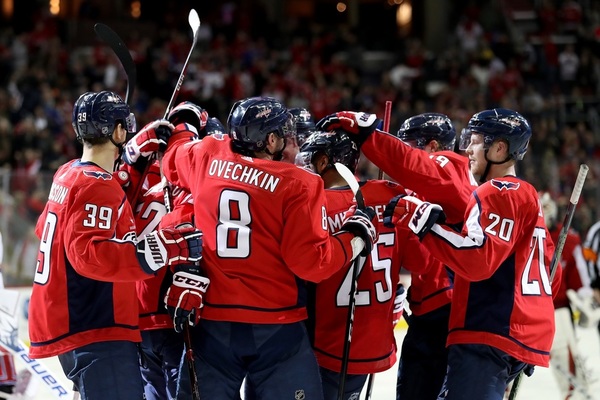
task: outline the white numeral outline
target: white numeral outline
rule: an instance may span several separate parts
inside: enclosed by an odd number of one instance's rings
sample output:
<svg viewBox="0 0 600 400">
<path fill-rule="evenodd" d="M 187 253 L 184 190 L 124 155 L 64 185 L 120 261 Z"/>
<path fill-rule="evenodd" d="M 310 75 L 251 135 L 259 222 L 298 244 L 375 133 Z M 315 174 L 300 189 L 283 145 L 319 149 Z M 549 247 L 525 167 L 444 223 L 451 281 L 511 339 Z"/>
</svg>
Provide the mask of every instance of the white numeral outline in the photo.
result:
<svg viewBox="0 0 600 400">
<path fill-rule="evenodd" d="M 49 280 L 52 245 L 57 224 L 58 218 L 56 214 L 49 212 L 46 217 L 43 232 L 41 237 L 35 274 L 34 278 L 34 282 L 41 285 L 47 284 Z"/>
<path fill-rule="evenodd" d="M 538 253 L 538 263 L 539 277 L 542 282 L 542 286 L 545 294 L 551 296 L 552 292 L 551 285 L 545 263 L 544 251 L 545 249 L 546 229 L 536 227 L 532 238 L 531 249 L 525 268 L 521 277 L 521 289 L 523 295 L 540 295 L 541 293 L 540 284 L 534 273 L 536 271 L 533 267 L 533 260 L 536 250 Z"/>
<path fill-rule="evenodd" d="M 376 299 L 380 304 L 390 300 L 393 296 L 391 279 L 392 261 L 390 258 L 380 258 L 379 251 L 380 246 L 391 247 L 395 245 L 395 232 L 381 233 L 378 240 L 371 253 L 372 270 L 375 272 L 383 271 L 385 282 L 379 281 L 374 283 L 374 290 Z M 349 268 L 336 294 L 336 305 L 339 307 L 348 307 L 350 302 L 350 293 L 353 274 L 353 268 Z M 367 306 L 371 304 L 371 290 L 365 290 L 357 291 L 355 301 L 355 306 Z M 358 270 L 357 278 L 358 280 L 363 270 L 364 264 Z"/>
<path fill-rule="evenodd" d="M 246 258 L 250 256 L 251 228 L 252 218 L 250 210 L 250 198 L 248 194 L 244 192 L 231 190 L 223 190 L 219 198 L 218 213 L 219 223 L 216 228 L 217 248 L 217 256 L 224 258 Z M 231 214 L 231 209 L 232 203 L 235 203 L 239 212 L 239 219 L 233 219 Z M 235 245 L 229 246 L 229 239 L 233 233 L 235 236 Z"/>
</svg>

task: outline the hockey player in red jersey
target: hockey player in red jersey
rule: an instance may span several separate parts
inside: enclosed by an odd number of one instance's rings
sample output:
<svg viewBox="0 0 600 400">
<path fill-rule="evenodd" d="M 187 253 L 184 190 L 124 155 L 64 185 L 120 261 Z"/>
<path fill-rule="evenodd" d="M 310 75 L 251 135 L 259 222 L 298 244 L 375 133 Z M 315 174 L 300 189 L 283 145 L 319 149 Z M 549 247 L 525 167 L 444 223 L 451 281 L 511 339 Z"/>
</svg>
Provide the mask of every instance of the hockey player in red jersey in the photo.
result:
<svg viewBox="0 0 600 400">
<path fill-rule="evenodd" d="M 527 121 L 517 112 L 505 109 L 493 109 L 479 112 L 472 117 L 462 134 L 460 148 L 467 153 L 472 173 L 485 182 L 474 191 L 466 210 L 464 227 L 460 233 L 436 222 L 443 222 L 444 214 L 439 205 L 421 201 L 410 196 L 395 199 L 390 203 L 395 205 L 394 212 L 387 215 L 387 222 L 407 224 L 432 254 L 455 272 L 455 281 L 448 339 L 449 350 L 447 378 L 439 398 L 453 399 L 502 399 L 508 383 L 530 365 L 548 366 L 551 345 L 554 334 L 554 312 L 552 293 L 557 291 L 560 284 L 560 268 L 551 284 L 549 266 L 553 255 L 546 243 L 551 240 L 544 223 L 542 210 L 535 188 L 515 175 L 515 163 L 525 155 L 531 134 L 531 129 Z"/>
<path fill-rule="evenodd" d="M 398 134 L 405 142 L 396 137 L 377 129 L 381 121 L 371 114 L 344 111 L 327 116 L 317 123 L 317 128 L 328 129 L 337 128 L 344 129 L 361 147 L 361 151 L 390 177 L 429 200 L 438 202 L 446 209 L 446 222 L 460 229 L 465 217 L 464 213 L 472 192 L 477 186 L 477 181 L 470 171 L 467 158 L 449 150 L 454 129 L 449 118 L 442 114 L 429 113 L 416 116 L 405 121 Z M 443 266 L 438 264 L 423 275 L 414 276 L 409 292 L 411 308 L 415 313 L 415 324 L 409 330 L 403 344 L 403 351 L 406 343 L 407 352 L 402 351 L 397 391 L 398 398 L 418 400 L 436 398 L 445 376 L 444 361 L 448 352 L 440 348 L 447 333 L 448 312 L 447 305 L 450 301 L 452 284 Z M 434 149 L 434 132 L 437 137 L 436 145 L 443 141 L 448 146 L 445 150 L 433 152 L 425 151 Z M 404 367 L 406 361 L 410 366 Z"/>
<path fill-rule="evenodd" d="M 446 344 L 453 284 L 449 272 L 439 260 L 432 259 L 433 264 L 426 273 L 411 273 L 411 282 L 408 292 L 408 299 L 412 313 L 406 335 L 403 340 L 401 356 L 398 369 L 396 400 L 436 400 L 445 378 L 447 362 L 447 351 Z M 446 115 L 435 113 L 424 113 L 412 117 L 404 121 L 397 133 L 397 137 L 412 148 L 422 150 L 429 155 L 430 164 L 441 170 L 448 170 L 451 176 L 464 176 L 464 171 L 468 169 L 467 158 L 459 159 L 453 151 L 456 139 L 456 132 L 451 121 Z M 417 192 L 427 198 L 435 196 L 434 192 L 438 190 L 435 184 L 428 185 L 412 182 L 418 187 Z M 403 181 L 405 176 L 411 176 L 411 171 L 404 171 L 401 166 L 396 172 Z M 456 221 L 462 221 L 463 215 L 452 215 L 449 219 Z M 410 153 L 427 161 L 422 153 L 417 150 Z M 464 185 L 476 188 L 470 178 Z M 464 206 L 465 210 L 468 198 L 464 198 Z M 463 223 L 457 223 L 459 229 Z M 444 199 L 445 204 L 450 199 Z M 461 198 L 453 200 L 459 202 Z"/>
<path fill-rule="evenodd" d="M 199 142 L 184 144 L 170 143 L 163 159 L 165 174 L 174 185 L 190 191 L 194 199 L 194 209 L 197 227 L 204 231 L 203 254 L 207 275 L 211 281 L 211 289 L 206 295 L 203 317 L 193 337 L 194 351 L 198 361 L 198 380 L 201 397 L 215 399 L 234 398 L 245 375 L 252 381 L 259 398 L 322 398 L 319 373 L 303 322 L 307 318 L 305 286 L 302 280 L 319 282 L 346 266 L 366 247 L 369 251 L 376 239 L 376 232 L 368 216 L 359 211 L 348 217 L 337 236 L 328 235 L 325 194 L 320 177 L 292 165 L 280 162 L 287 136 L 294 133 L 294 120 L 283 104 L 272 98 L 248 98 L 238 102 L 233 106 L 228 119 L 229 136 L 211 135 Z"/>
<path fill-rule="evenodd" d="M 187 101 L 179 104 L 172 109 L 167 118 L 173 126 L 173 131 L 161 132 L 160 128 L 148 131 L 143 129 L 126 144 L 123 159 L 125 163 L 117 174 L 136 175 L 130 171 L 146 172 L 147 176 L 139 175 L 138 179 L 144 180 L 137 199 L 133 199 L 133 209 L 135 217 L 138 236 L 155 231 L 159 225 L 166 226 L 193 225 L 193 204 L 190 194 L 178 188 L 171 188 L 173 212 L 167 214 L 164 202 L 163 184 L 160 179 L 159 163 L 153 155 L 166 149 L 167 141 L 172 142 L 182 140 L 186 142 L 198 140 L 200 135 L 204 138 L 208 116 L 207 112 L 195 104 Z M 142 338 L 141 349 L 144 355 L 141 369 L 145 392 L 146 400 L 175 399 L 187 399 L 191 397 L 191 387 L 186 367 L 180 370 L 184 345 L 180 326 L 177 333 L 174 329 L 174 322 L 167 309 L 164 300 L 168 289 L 173 281 L 173 271 L 168 268 L 162 268 L 152 278 L 136 282 L 136 288 L 140 305 L 140 326 Z M 139 182 L 127 182 L 126 189 L 131 185 L 139 184 Z M 199 316 L 201 310 L 193 310 Z"/>
<path fill-rule="evenodd" d="M 141 340 L 138 324 L 138 308 L 134 281 L 148 278 L 165 266 L 199 261 L 201 257 L 201 233 L 193 228 L 184 229 L 166 228 L 137 239 L 133 214 L 122 190 L 112 174 L 113 167 L 127 133 L 135 131 L 135 120 L 128 107 L 118 95 L 112 92 L 85 92 L 74 104 L 73 125 L 77 138 L 83 145 L 82 157 L 65 164 L 56 172 L 45 209 L 37 222 L 36 233 L 41 240 L 29 311 L 30 358 L 40 358 L 58 355 L 63 370 L 84 399 L 143 399 L 143 386 L 138 361 L 137 343 Z"/>
<path fill-rule="evenodd" d="M 584 363 L 578 347 L 572 312 L 566 290 L 575 290 L 581 298 L 589 299 L 592 295 L 592 291 L 586 263 L 583 255 L 580 236 L 577 232 L 571 229 L 567 234 L 561 258 L 562 278 L 560 287 L 554 298 L 556 330 L 552 347 L 550 365 L 556 378 L 563 399 L 570 399 L 576 392 L 586 398 L 591 398 Z M 539 193 L 544 213 L 545 221 L 553 241 L 557 243 L 562 226 L 558 221 L 558 206 L 547 191 Z"/>
<path fill-rule="evenodd" d="M 292 108 L 288 110 L 294 118 L 295 124 L 296 134 L 290 137 L 287 141 L 283 153 L 282 161 L 290 163 L 294 163 L 300 147 L 306 139 L 315 129 L 315 124 L 311 114 L 306 108 Z"/>
<path fill-rule="evenodd" d="M 382 223 L 382 216 L 389 199 L 399 194 L 407 194 L 404 188 L 396 183 L 380 180 L 361 182 L 361 190 L 367 205 L 373 207 L 377 214 L 379 238 L 359 272 L 357 284 L 356 303 L 348 363 L 347 376 L 345 380 L 343 399 L 358 399 L 369 374 L 386 371 L 395 364 L 397 346 L 395 341 L 392 320 L 396 290 L 399 280 L 401 267 L 418 272 L 429 266 L 432 260 L 431 256 L 419 243 L 417 238 L 405 228 L 385 228 Z M 348 316 L 349 296 L 353 272 L 345 269 L 314 285 L 314 298 L 311 303 L 308 325 L 313 341 L 313 348 L 320 366 L 325 400 L 338 399 L 343 360 L 343 351 L 346 341 L 345 332 Z M 297 164 L 310 169 L 322 177 L 326 189 L 329 232 L 334 233 L 342 228 L 343 215 L 355 202 L 353 193 L 333 165 L 338 162 L 355 171 L 360 153 L 356 144 L 342 131 L 321 132 L 316 131 L 306 139 L 297 157 Z"/>
</svg>

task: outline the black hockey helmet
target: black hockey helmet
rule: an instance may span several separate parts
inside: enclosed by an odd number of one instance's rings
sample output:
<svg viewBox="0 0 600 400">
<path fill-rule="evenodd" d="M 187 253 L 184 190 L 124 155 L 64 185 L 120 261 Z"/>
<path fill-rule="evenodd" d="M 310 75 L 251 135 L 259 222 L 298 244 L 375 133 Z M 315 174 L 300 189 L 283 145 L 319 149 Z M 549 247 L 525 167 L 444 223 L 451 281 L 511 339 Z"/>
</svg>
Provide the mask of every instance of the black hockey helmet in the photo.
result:
<svg viewBox="0 0 600 400">
<path fill-rule="evenodd" d="M 317 154 L 324 154 L 328 156 L 330 165 L 332 168 L 334 163 L 338 162 L 346 166 L 350 171 L 355 172 L 360 154 L 358 147 L 343 130 L 336 130 L 331 132 L 319 131 L 315 131 L 309 136 L 301 147 L 296 158 L 296 165 L 314 170 L 311 166 Z"/>
<path fill-rule="evenodd" d="M 441 146 L 443 150 L 453 150 L 456 139 L 456 131 L 449 117 L 443 114 L 437 113 L 424 113 L 406 119 L 397 132 L 397 136 L 404 142 L 415 148 L 424 149 L 427 144 L 435 139 Z"/>
<path fill-rule="evenodd" d="M 508 152 L 510 158 L 517 160 L 522 160 L 527 150 L 529 141 L 532 133 L 531 128 L 528 122 L 522 115 L 515 111 L 501 108 L 495 108 L 497 109 L 485 110 L 473 115 L 466 127 L 462 132 L 459 146 L 460 150 L 466 150 L 469 145 L 472 133 L 482 134 L 484 138 L 484 143 L 487 149 L 495 141 L 501 139 L 507 141 L 509 148 Z"/>
<path fill-rule="evenodd" d="M 296 138 L 298 146 L 301 146 L 309 135 L 316 130 L 315 123 L 313 118 L 309 111 L 305 108 L 296 107 L 298 108 L 290 108 L 289 111 L 295 118 Z"/>
<path fill-rule="evenodd" d="M 88 92 L 81 95 L 74 104 L 72 115 L 72 125 L 75 131 L 78 141 L 88 140 L 98 138 L 111 138 L 115 128 L 120 122 L 130 135 L 136 132 L 136 123 L 134 115 L 131 112 L 129 107 L 118 94 L 110 91 L 102 91 L 100 92 Z"/>
<path fill-rule="evenodd" d="M 295 135 L 294 119 L 292 115 L 282 103 L 274 98 L 268 97 L 251 97 L 239 101 L 234 104 L 228 117 L 227 123 L 229 134 L 233 141 L 234 148 L 241 151 L 252 152 L 259 152 L 265 150 L 267 142 L 266 139 L 268 134 L 272 132 L 283 138 Z"/>
</svg>

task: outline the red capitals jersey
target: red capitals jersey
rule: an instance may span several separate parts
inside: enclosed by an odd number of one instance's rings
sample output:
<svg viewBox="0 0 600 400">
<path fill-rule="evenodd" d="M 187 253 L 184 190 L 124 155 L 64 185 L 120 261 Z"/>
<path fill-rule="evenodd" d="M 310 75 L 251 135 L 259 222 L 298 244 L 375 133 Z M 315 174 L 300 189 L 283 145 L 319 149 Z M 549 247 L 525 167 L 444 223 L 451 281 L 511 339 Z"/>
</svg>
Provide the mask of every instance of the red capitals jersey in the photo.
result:
<svg viewBox="0 0 600 400">
<path fill-rule="evenodd" d="M 366 374 L 380 372 L 391 368 L 396 360 L 396 344 L 393 331 L 392 316 L 396 287 L 399 281 L 401 266 L 417 272 L 431 264 L 431 256 L 419 242 L 418 238 L 406 228 L 388 228 L 383 225 L 383 212 L 390 199 L 397 195 L 406 193 L 402 186 L 388 181 L 367 181 L 361 188 L 367 206 L 373 207 L 377 214 L 379 239 L 358 275 L 355 313 L 348 367 L 348 374 Z M 352 268 L 339 271 L 316 285 L 315 291 L 314 322 L 312 317 L 309 326 L 314 325 L 314 341 L 313 345 L 319 364 L 327 369 L 340 372 L 344 345 L 349 302 L 349 296 L 353 272 Z M 329 228 L 332 233 L 340 230 L 345 212 L 354 204 L 352 191 L 346 187 L 326 190 L 327 195 Z"/>
<path fill-rule="evenodd" d="M 54 356 L 94 342 L 114 340 L 141 341 L 138 327 L 138 303 L 135 290 L 135 281 L 149 278 L 137 261 L 135 244 L 136 234 L 133 213 L 123 191 L 111 174 L 92 163 L 73 160 L 59 168 L 54 177 L 47 204 L 37 223 L 36 234 L 40 239 L 40 244 L 29 312 L 30 357 L 37 358 Z"/>
<path fill-rule="evenodd" d="M 160 222 L 160 228 L 177 226 L 183 223 L 189 223 L 193 225 L 193 202 L 190 194 L 176 187 L 171 188 L 171 203 L 172 211 L 167 215 L 164 200 L 163 184 L 155 177 L 160 177 L 159 162 L 155 161 L 148 169 L 147 175 L 144 180 L 141 192 L 135 201 L 136 205 L 134 209 L 138 236 L 143 236 L 157 229 Z M 140 330 L 147 330 L 173 328 L 173 322 L 165 306 L 164 300 L 166 293 L 172 282 L 173 271 L 169 268 L 161 268 L 153 277 L 136 283 L 136 288 L 140 305 Z M 189 129 L 196 129 L 188 124 L 183 123 L 177 125 L 169 141 L 173 142 L 181 140 L 188 142 L 195 138 L 194 132 Z M 149 189 L 147 184 L 153 184 Z"/>
<path fill-rule="evenodd" d="M 556 291 L 560 282 L 560 272 L 551 286 L 549 268 L 554 246 L 545 225 L 536 189 L 531 185 L 515 177 L 507 176 L 502 178 L 490 180 L 474 191 L 465 215 L 465 224 L 461 234 L 436 224 L 423 241 L 431 253 L 455 272 L 454 290 L 451 311 L 448 344 L 471 343 L 486 344 L 497 348 L 524 362 L 547 367 L 554 333 L 554 309 L 552 301 L 553 285 Z"/>
<path fill-rule="evenodd" d="M 562 267 L 562 276 L 560 288 L 554 297 L 554 304 L 555 308 L 568 307 L 570 302 L 566 294 L 567 289 L 572 289 L 576 291 L 583 286 L 584 280 L 589 285 L 589 279 L 587 273 L 587 265 L 583 255 L 580 236 L 577 232 L 572 229 L 568 231 L 561 258 L 561 262 L 558 267 Z M 552 239 L 554 243 L 558 243 L 558 237 L 562 228 L 562 223 L 553 229 L 550 233 Z"/>
<path fill-rule="evenodd" d="M 317 282 L 328 277 L 341 268 L 349 264 L 352 253 L 350 242 L 354 235 L 346 233 L 332 237 L 328 234 L 325 191 L 320 177 L 292 164 L 243 156 L 232 151 L 230 137 L 219 135 L 206 136 L 202 141 L 170 144 L 163 158 L 163 168 L 166 176 L 174 185 L 190 191 L 194 199 L 195 224 L 203 233 L 203 261 L 206 275 L 212 281 L 204 299 L 203 319 L 252 323 L 293 323 L 307 318 L 305 285 L 297 278 Z"/>
<path fill-rule="evenodd" d="M 464 220 L 464 211 L 472 192 L 478 185 L 469 168 L 468 158 L 450 151 L 442 151 L 429 154 L 423 150 L 413 148 L 406 144 L 396 137 L 380 131 L 375 131 L 362 145 L 361 150 L 366 156 L 387 174 L 405 187 L 424 197 L 430 202 L 438 204 L 443 207 L 448 224 L 461 224 Z"/>
<path fill-rule="evenodd" d="M 447 224 L 462 226 L 465 211 L 472 192 L 478 185 L 469 168 L 468 158 L 450 151 L 442 151 L 429 154 L 423 150 L 413 148 L 403 142 L 396 137 L 377 130 L 361 147 L 364 154 L 391 177 L 431 202 L 442 206 L 446 215 Z M 435 259 L 433 264 L 426 274 L 411 274 L 411 283 L 408 292 L 408 299 L 411 310 L 415 315 L 423 315 L 451 302 L 453 284 L 445 267 Z"/>
</svg>

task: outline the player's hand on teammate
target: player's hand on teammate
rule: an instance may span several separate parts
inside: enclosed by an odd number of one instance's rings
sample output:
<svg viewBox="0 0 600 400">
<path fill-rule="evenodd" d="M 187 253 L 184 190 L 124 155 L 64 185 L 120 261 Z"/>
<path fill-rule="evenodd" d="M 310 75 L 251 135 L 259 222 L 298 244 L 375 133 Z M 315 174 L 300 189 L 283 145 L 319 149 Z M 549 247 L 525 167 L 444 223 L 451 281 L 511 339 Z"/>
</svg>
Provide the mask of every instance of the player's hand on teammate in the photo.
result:
<svg viewBox="0 0 600 400">
<path fill-rule="evenodd" d="M 353 258 L 355 258 L 359 253 L 364 256 L 367 256 L 371 251 L 378 238 L 378 234 L 373 222 L 375 220 L 376 216 L 375 210 L 371 207 L 361 210 L 354 205 L 344 214 L 344 222 L 340 230 L 349 232 L 362 239 L 364 245 L 360 251 L 354 251 Z"/>
<path fill-rule="evenodd" d="M 200 320 L 203 303 L 203 297 L 210 283 L 209 279 L 200 273 L 200 269 L 197 264 L 182 264 L 175 267 L 175 272 L 173 276 L 173 282 L 169 288 L 164 299 L 165 305 L 174 323 L 174 328 L 176 332 L 182 332 L 185 325 L 196 326 Z"/>
<path fill-rule="evenodd" d="M 445 215 L 441 206 L 424 201 L 414 196 L 398 195 L 389 202 L 383 214 L 384 220 L 384 225 L 388 227 L 393 227 L 399 224 L 404 224 L 422 240 L 425 235 L 429 232 L 435 223 L 443 223 L 445 219 Z"/>
<path fill-rule="evenodd" d="M 160 119 L 152 122 L 143 127 L 132 139 L 127 142 L 123 154 L 123 158 L 126 163 L 133 166 L 141 157 L 146 158 L 158 152 L 162 152 L 166 150 L 167 144 L 174 127 L 168 120 Z"/>
<path fill-rule="evenodd" d="M 181 228 L 165 228 L 151 233 L 138 240 L 137 245 L 137 258 L 142 268 L 149 273 L 153 273 L 165 266 L 199 262 L 202 257 L 202 232 L 193 227 L 183 227 Z"/>
<path fill-rule="evenodd" d="M 316 125 L 317 129 L 325 131 L 330 131 L 340 129 L 348 133 L 351 139 L 360 145 L 382 124 L 382 120 L 377 118 L 376 114 L 370 114 L 361 112 L 345 111 L 341 111 L 327 116 L 318 121 Z"/>
</svg>

